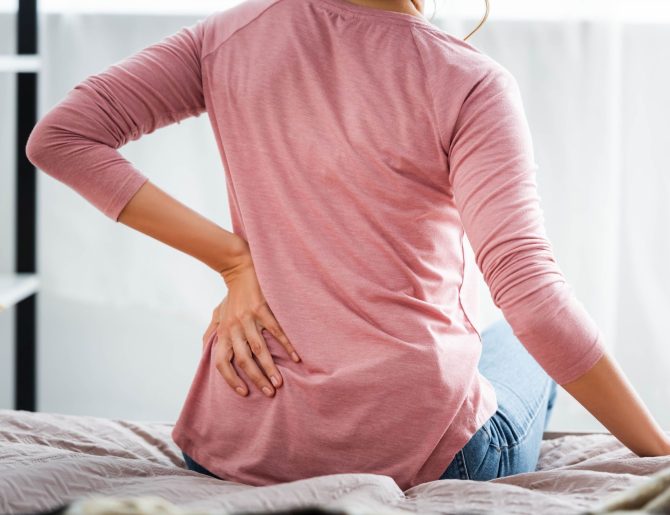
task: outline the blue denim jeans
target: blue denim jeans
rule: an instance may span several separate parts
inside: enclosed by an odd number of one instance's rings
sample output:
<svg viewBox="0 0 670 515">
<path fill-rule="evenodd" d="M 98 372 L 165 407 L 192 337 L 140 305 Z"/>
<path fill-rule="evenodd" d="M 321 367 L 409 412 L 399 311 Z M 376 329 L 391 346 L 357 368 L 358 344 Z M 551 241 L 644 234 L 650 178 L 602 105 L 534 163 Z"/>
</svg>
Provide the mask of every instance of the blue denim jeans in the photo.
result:
<svg viewBox="0 0 670 515">
<path fill-rule="evenodd" d="M 194 460 L 188 455 L 183 451 L 182 452 L 183 456 L 188 469 L 194 471 L 219 479 L 222 479 L 217 476 L 201 465 Z"/>
<path fill-rule="evenodd" d="M 482 333 L 482 353 L 478 366 L 480 371 L 493 386 L 497 394 L 498 409 L 458 452 L 439 479 L 459 479 L 483 481 L 528 472 L 534 471 L 538 462 L 543 433 L 547 426 L 556 396 L 557 384 L 540 366 L 516 337 L 507 321 L 503 318 L 488 326 Z"/>
<path fill-rule="evenodd" d="M 507 321 L 503 318 L 488 326 L 482 333 L 483 348 L 478 366 L 483 375 L 492 383 L 496 392 L 498 403 L 498 410 L 471 438 L 457 454 L 439 479 L 465 479 L 482 481 L 535 470 L 539 456 L 542 435 L 547 425 L 555 401 L 557 384 L 546 373 L 515 336 Z M 221 479 L 194 460 L 182 451 L 188 469 Z"/>
</svg>

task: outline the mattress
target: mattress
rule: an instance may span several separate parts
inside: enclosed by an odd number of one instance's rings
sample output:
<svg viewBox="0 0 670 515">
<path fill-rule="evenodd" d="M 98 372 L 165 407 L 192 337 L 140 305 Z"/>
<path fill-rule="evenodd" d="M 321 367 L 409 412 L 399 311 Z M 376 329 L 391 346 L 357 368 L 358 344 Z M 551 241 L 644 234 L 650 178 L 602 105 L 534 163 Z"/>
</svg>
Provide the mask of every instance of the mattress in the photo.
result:
<svg viewBox="0 0 670 515">
<path fill-rule="evenodd" d="M 371 474 L 334 474 L 261 487 L 220 480 L 186 469 L 181 452 L 170 436 L 174 422 L 128 420 L 39 412 L 0 410 L 0 512 L 9 514 L 47 512 L 56 508 L 101 498 L 116 499 L 126 498 L 162 501 L 179 513 L 265 513 L 314 507 L 350 514 L 455 513 L 563 514 L 596 511 L 614 503 L 633 505 L 632 498 L 640 505 L 641 491 L 647 498 L 667 495 L 670 457 L 638 457 L 608 433 L 545 433 L 536 471 L 483 482 L 460 480 L 434 480 L 402 491 L 390 476 Z"/>
</svg>

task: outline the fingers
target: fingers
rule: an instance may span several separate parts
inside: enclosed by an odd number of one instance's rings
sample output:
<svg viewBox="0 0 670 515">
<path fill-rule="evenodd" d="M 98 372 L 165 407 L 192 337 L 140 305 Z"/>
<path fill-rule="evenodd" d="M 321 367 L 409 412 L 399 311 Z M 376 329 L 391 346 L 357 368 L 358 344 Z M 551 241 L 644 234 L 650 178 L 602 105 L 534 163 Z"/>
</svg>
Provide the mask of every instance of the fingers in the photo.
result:
<svg viewBox="0 0 670 515">
<path fill-rule="evenodd" d="M 269 397 L 273 397 L 276 389 L 283 385 L 283 379 L 275 364 L 261 330 L 265 327 L 284 348 L 295 362 L 299 362 L 300 358 L 285 334 L 266 303 L 244 315 L 238 315 L 225 320 L 220 318 L 220 310 L 224 308 L 223 303 L 214 309 L 213 318 L 203 337 L 203 351 L 209 336 L 216 333 L 218 338 L 215 354 L 216 368 L 230 387 L 243 397 L 247 395 L 248 387 L 238 373 L 232 362 L 233 358 L 238 368 L 243 370 L 260 391 Z"/>
<path fill-rule="evenodd" d="M 226 301 L 227 295 L 213 310 L 212 314 L 212 318 L 208 326 L 203 335 L 202 342 L 202 353 L 211 337 L 214 333 L 218 325 L 219 321 L 219 311 Z"/>
<path fill-rule="evenodd" d="M 258 354 L 269 353 L 264 341 L 259 341 L 255 339 L 253 344 L 254 348 L 253 355 L 250 346 L 250 342 L 246 342 L 246 337 L 242 332 L 242 328 L 238 326 L 232 329 L 231 337 L 234 353 L 234 357 L 237 364 L 260 390 L 268 397 L 272 397 L 275 391 L 272 385 L 268 379 L 258 366 L 254 358 L 254 354 Z M 268 359 L 272 360 L 271 355 Z"/>
<path fill-rule="evenodd" d="M 235 390 L 240 395 L 244 397 L 247 393 L 247 389 L 246 385 L 236 372 L 231 361 L 234 355 L 234 351 L 232 342 L 225 332 L 221 330 L 217 330 L 217 336 L 218 340 L 215 353 L 215 365 L 217 369 L 229 386 Z"/>
<path fill-rule="evenodd" d="M 299 362 L 300 358 L 278 323 L 267 303 L 262 305 L 257 314 L 258 319 L 261 323 L 262 327 L 266 328 L 280 343 L 295 362 Z"/>
<path fill-rule="evenodd" d="M 254 319 L 250 318 L 245 321 L 244 328 L 248 345 L 252 352 L 256 357 L 265 373 L 274 387 L 279 388 L 282 382 L 281 374 L 275 365 L 271 354 L 267 346 L 265 339 L 259 329 L 260 325 Z"/>
<path fill-rule="evenodd" d="M 218 325 L 217 309 L 215 309 L 213 316 L 212 314 L 212 319 L 209 324 L 203 335 L 202 340 L 202 352 L 204 352 L 206 346 L 211 336 L 215 331 L 215 330 Z"/>
</svg>

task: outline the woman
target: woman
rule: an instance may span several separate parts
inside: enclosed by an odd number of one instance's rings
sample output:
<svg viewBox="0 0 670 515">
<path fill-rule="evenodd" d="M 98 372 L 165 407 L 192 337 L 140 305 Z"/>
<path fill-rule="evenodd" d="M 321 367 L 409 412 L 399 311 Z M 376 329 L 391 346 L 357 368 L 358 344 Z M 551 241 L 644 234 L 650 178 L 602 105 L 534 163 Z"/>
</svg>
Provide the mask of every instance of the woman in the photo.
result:
<svg viewBox="0 0 670 515">
<path fill-rule="evenodd" d="M 26 147 L 28 158 L 41 169 L 74 189 L 107 216 L 199 259 L 222 277 L 228 290 L 204 335 L 202 357 L 172 435 L 190 469 L 257 486 L 328 474 L 360 472 L 390 475 L 403 490 L 426 481 L 448 478 L 484 480 L 534 470 L 558 383 L 564 387 L 629 448 L 641 456 L 669 454 L 670 443 L 606 351 L 602 334 L 561 274 L 545 231 L 535 180 L 536 165 L 517 81 L 504 67 L 468 43 L 438 29 L 423 17 L 424 4 L 417 0 L 249 0 L 225 11 L 217 12 L 81 82 L 36 125 Z M 117 148 L 161 127 L 206 111 L 222 158 L 233 227 L 232 234 L 164 193 L 120 155 Z M 476 324 L 475 261 L 505 318 L 482 332 Z"/>
</svg>

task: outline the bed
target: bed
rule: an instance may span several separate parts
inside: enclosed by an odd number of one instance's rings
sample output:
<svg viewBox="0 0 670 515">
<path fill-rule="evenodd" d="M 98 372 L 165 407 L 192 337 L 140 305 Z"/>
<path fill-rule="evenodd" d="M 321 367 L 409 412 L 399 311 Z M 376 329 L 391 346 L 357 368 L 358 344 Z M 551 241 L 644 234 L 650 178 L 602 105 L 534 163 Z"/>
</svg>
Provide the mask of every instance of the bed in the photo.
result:
<svg viewBox="0 0 670 515">
<path fill-rule="evenodd" d="M 180 450 L 171 439 L 172 422 L 118 420 L 96 417 L 0 409 L 0 512 L 9 514 L 26 513 L 54 513 L 67 507 L 74 514 L 74 508 L 102 502 L 125 502 L 123 511 L 80 510 L 75 513 L 157 513 L 162 502 L 162 513 L 307 513 L 308 506 L 320 513 L 369 514 L 498 513 L 523 514 L 540 512 L 544 515 L 611 511 L 646 506 L 635 512 L 670 512 L 670 456 L 641 458 L 635 455 L 608 433 L 545 433 L 537 471 L 484 482 L 453 480 L 436 480 L 416 486 L 403 492 L 389 476 L 370 474 L 336 474 L 265 487 L 258 487 L 218 480 L 186 469 Z"/>
</svg>

